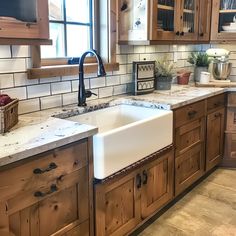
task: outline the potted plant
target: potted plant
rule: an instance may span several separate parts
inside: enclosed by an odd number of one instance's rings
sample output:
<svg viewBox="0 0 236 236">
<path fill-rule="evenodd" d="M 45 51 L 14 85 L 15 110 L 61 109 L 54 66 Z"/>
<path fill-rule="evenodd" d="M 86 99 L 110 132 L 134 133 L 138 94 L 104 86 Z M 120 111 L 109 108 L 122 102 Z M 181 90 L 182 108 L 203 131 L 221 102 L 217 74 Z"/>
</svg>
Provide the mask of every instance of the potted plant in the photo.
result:
<svg viewBox="0 0 236 236">
<path fill-rule="evenodd" d="M 177 71 L 177 83 L 181 85 L 187 85 L 189 83 L 189 79 L 191 72 L 191 71 L 184 69 L 180 69 L 182 70 Z"/>
<path fill-rule="evenodd" d="M 174 72 L 174 63 L 169 61 L 168 61 L 166 57 L 162 58 L 164 59 L 158 60 L 156 61 L 155 76 L 155 89 L 160 90 L 170 90 L 171 88 L 172 79 Z"/>
<path fill-rule="evenodd" d="M 202 71 L 208 72 L 208 67 L 210 63 L 210 61 L 208 55 L 204 52 L 192 52 L 190 56 L 187 61 L 191 64 L 195 66 L 194 71 L 194 80 L 197 82 L 201 81 L 200 80 L 200 76 Z"/>
</svg>

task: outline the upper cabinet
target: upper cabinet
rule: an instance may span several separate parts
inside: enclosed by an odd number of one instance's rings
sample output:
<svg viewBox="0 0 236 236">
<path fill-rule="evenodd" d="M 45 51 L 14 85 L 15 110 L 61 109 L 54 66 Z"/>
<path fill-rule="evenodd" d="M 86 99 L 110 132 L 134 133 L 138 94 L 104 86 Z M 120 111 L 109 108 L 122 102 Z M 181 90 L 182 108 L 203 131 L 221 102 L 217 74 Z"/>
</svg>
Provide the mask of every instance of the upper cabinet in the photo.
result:
<svg viewBox="0 0 236 236">
<path fill-rule="evenodd" d="M 142 42 L 148 44 L 157 41 L 209 41 L 210 35 L 210 24 L 211 4 L 211 0 L 152 0 L 154 1 L 146 0 L 118 0 L 118 15 L 119 31 L 118 35 L 120 44 L 125 43 L 136 44 Z"/>
<path fill-rule="evenodd" d="M 212 19 L 211 30 L 211 39 L 217 41 L 219 41 L 228 40 L 228 41 L 236 39 L 236 0 L 214 0 L 213 3 Z"/>
<path fill-rule="evenodd" d="M 36 40 L 34 39 L 49 40 L 49 34 L 48 11 L 48 0 L 30 0 L 32 1 L 24 0 L 19 1 L 17 0 L 13 0 L 11 1 L 2 1 L 0 9 L 0 38 L 2 42 L 4 38 L 5 39 L 27 39 Z"/>
</svg>

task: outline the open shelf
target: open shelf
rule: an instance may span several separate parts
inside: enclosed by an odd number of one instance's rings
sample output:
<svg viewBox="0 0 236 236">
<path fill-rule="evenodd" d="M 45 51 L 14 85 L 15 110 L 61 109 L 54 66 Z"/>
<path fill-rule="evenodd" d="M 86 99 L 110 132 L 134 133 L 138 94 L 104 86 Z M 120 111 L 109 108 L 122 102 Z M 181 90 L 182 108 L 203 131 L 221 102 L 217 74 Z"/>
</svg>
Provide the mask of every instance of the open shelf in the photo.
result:
<svg viewBox="0 0 236 236">
<path fill-rule="evenodd" d="M 236 9 L 228 9 L 226 10 L 220 10 L 220 13 L 236 13 Z"/>
<path fill-rule="evenodd" d="M 185 9 L 184 8 L 183 12 L 186 13 L 194 14 L 194 11 L 193 10 Z"/>
<path fill-rule="evenodd" d="M 158 4 L 158 6 L 157 4 L 158 9 L 167 10 L 174 10 L 174 7 L 165 5 Z"/>
</svg>

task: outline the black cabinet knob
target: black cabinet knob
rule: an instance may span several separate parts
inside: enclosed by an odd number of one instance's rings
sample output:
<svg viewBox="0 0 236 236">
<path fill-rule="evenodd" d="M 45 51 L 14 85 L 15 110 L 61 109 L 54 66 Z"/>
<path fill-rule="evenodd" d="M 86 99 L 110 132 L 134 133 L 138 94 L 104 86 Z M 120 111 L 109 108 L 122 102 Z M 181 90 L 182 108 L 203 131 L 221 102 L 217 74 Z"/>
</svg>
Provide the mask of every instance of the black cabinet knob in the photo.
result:
<svg viewBox="0 0 236 236">
<path fill-rule="evenodd" d="M 179 30 L 178 32 L 177 30 L 176 35 L 179 36 L 180 34 Z"/>
</svg>

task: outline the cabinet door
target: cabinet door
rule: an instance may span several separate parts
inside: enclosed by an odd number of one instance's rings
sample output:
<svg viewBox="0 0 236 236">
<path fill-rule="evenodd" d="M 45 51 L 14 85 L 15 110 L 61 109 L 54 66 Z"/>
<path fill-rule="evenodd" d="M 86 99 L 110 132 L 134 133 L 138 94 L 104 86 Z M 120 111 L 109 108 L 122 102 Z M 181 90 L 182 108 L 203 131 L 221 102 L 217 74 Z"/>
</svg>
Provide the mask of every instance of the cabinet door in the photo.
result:
<svg viewBox="0 0 236 236">
<path fill-rule="evenodd" d="M 224 134 L 224 125 L 225 121 L 224 117 L 224 108 L 208 115 L 207 118 L 207 130 L 206 151 L 206 168 L 207 172 L 209 170 L 218 164 L 221 160 L 223 152 Z"/>
<path fill-rule="evenodd" d="M 141 175 L 138 171 L 134 171 L 126 176 L 110 183 L 109 182 L 95 185 L 95 191 L 96 227 L 96 236 L 118 236 L 125 235 L 137 226 L 140 221 L 141 223 L 140 212 L 140 190 L 142 185 L 141 180 Z"/>
<path fill-rule="evenodd" d="M 167 1 L 163 0 L 154 0 L 149 2 L 151 2 L 150 10 L 151 8 L 150 17 L 150 40 L 175 40 L 176 36 L 176 32 L 179 27 L 179 22 L 178 18 L 179 10 L 179 0 L 171 0 Z"/>
<path fill-rule="evenodd" d="M 211 40 L 235 40 L 236 38 L 236 28 L 234 22 L 236 11 L 236 5 L 235 1 L 218 0 L 214 0 L 213 3 L 212 10 L 213 8 L 212 14 L 211 35 Z"/>
<path fill-rule="evenodd" d="M 199 13 L 199 23 L 198 36 L 198 40 L 201 41 L 209 41 L 210 39 L 210 28 L 211 20 L 212 4 L 212 0 L 203 0 L 205 1 L 200 0 Z"/>
<path fill-rule="evenodd" d="M 145 166 L 142 172 L 142 182 L 143 184 L 141 198 L 141 212 L 142 220 L 149 216 L 156 212 L 161 208 L 168 202 L 173 198 L 173 186 L 174 180 L 173 151 L 172 151 L 160 157 L 156 160 Z"/>
<path fill-rule="evenodd" d="M 32 0 L 30 1 L 21 1 L 19 6 L 19 1 L 6 1 L 4 8 L 0 9 L 0 38 L 12 38 L 35 39 L 49 39 L 48 11 L 48 0 Z"/>
<path fill-rule="evenodd" d="M 89 193 L 88 186 L 88 168 L 86 167 L 65 176 L 60 176 L 53 182 L 47 183 L 34 191 L 26 193 L 20 194 L 11 199 L 9 199 L 4 203 L 0 203 L 0 206 L 5 205 L 5 217 L 0 219 L 0 226 L 5 224 L 4 228 L 14 235 L 21 236 L 45 236 L 57 234 L 63 235 L 69 231 L 74 232 L 71 230 L 89 219 L 89 206 L 88 197 Z M 83 226 L 83 231 L 81 228 L 81 232 L 85 231 L 85 226 Z M 87 227 L 87 232 L 89 232 L 89 227 Z M 6 227 L 6 221 L 8 225 Z M 82 236 L 83 234 L 77 234 Z"/>
<path fill-rule="evenodd" d="M 180 0 L 181 3 L 180 8 L 180 16 L 179 14 L 180 20 L 180 25 L 178 30 L 177 33 L 179 36 L 178 40 L 197 40 L 198 38 L 198 30 L 199 10 L 199 0 Z"/>
<path fill-rule="evenodd" d="M 204 174 L 204 165 L 205 159 L 203 142 L 199 144 L 194 146 L 190 149 L 181 155 L 175 158 L 175 195 L 177 195 L 184 191 L 187 188 Z"/>
</svg>

